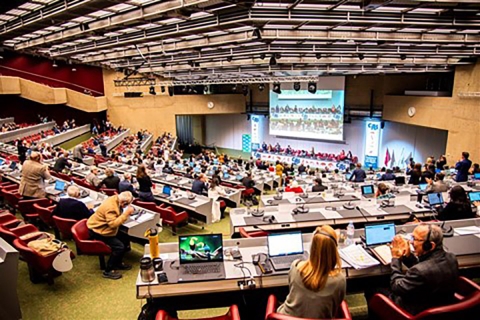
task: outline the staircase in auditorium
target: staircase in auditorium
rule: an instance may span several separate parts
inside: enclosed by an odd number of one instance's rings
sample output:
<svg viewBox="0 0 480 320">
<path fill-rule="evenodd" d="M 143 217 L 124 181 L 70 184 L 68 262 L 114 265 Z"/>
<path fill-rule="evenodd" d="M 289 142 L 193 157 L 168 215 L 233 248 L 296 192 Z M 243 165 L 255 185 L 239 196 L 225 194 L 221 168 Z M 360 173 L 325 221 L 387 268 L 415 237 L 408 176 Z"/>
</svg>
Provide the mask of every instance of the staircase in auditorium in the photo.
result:
<svg viewBox="0 0 480 320">
<path fill-rule="evenodd" d="M 41 84 L 28 80 L 17 77 L 4 76 L 0 76 L 0 94 L 19 95 L 23 98 L 47 105 L 53 105 L 66 104 L 67 106 L 87 112 L 98 112 L 107 110 L 107 101 L 105 96 L 101 97 L 95 97 L 69 89 L 63 88 L 56 88 Z"/>
</svg>

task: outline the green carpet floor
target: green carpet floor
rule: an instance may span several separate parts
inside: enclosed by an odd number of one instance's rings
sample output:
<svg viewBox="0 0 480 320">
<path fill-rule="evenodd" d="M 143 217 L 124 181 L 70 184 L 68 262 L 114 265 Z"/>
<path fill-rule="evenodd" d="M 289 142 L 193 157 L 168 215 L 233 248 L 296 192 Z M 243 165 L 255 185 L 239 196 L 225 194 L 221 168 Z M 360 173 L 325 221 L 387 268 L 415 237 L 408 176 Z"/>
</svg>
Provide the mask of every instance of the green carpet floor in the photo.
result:
<svg viewBox="0 0 480 320">
<path fill-rule="evenodd" d="M 87 132 L 87 133 L 65 142 L 58 146 L 66 150 L 68 150 L 72 149 L 77 145 L 83 142 L 88 140 L 93 135 L 89 132 Z"/>
</svg>

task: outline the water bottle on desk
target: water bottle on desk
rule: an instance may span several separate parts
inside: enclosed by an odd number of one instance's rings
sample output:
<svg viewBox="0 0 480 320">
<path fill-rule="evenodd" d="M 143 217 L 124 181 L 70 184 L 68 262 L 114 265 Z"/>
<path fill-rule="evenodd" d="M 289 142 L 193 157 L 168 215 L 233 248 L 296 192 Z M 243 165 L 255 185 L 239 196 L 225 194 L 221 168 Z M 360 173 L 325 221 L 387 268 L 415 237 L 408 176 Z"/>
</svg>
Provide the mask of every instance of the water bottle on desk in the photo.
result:
<svg viewBox="0 0 480 320">
<path fill-rule="evenodd" d="M 347 237 L 345 243 L 348 246 L 354 243 L 354 238 L 355 228 L 353 222 L 354 221 L 350 221 L 347 227 Z"/>
</svg>

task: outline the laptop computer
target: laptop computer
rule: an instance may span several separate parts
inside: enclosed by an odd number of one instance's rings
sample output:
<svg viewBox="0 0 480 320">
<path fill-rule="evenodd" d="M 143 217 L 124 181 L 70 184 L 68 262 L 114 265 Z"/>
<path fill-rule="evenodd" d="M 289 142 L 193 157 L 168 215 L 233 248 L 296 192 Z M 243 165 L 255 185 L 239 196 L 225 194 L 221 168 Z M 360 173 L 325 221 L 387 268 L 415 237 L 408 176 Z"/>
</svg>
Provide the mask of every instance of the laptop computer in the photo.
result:
<svg viewBox="0 0 480 320">
<path fill-rule="evenodd" d="M 428 186 L 428 184 L 423 183 L 418 185 L 419 189 L 417 189 L 417 193 L 421 193 L 424 194 Z"/>
<path fill-rule="evenodd" d="M 239 174 L 240 175 L 236 175 L 236 180 L 241 181 L 243 179 L 243 175 Z"/>
<path fill-rule="evenodd" d="M 204 234 L 198 235 L 179 236 L 179 257 L 180 265 L 178 275 L 178 282 L 194 281 L 217 280 L 225 279 L 226 275 L 224 266 L 223 247 L 223 243 L 222 234 Z"/>
<path fill-rule="evenodd" d="M 53 195 L 58 195 L 64 192 L 65 190 L 65 182 L 60 180 L 56 180 L 54 189 L 50 192 L 49 193 Z"/>
<path fill-rule="evenodd" d="M 480 173 L 474 173 L 474 180 L 480 180 Z"/>
<path fill-rule="evenodd" d="M 0 166 L 4 164 L 5 161 L 2 159 L 0 159 Z"/>
<path fill-rule="evenodd" d="M 171 196 L 171 186 L 165 185 L 162 190 L 162 193 L 158 195 L 160 196 L 158 197 L 166 198 L 170 196 Z"/>
<path fill-rule="evenodd" d="M 400 186 L 404 185 L 406 181 L 404 176 L 397 176 L 399 177 L 395 177 L 395 184 L 396 186 Z"/>
<path fill-rule="evenodd" d="M 375 196 L 374 191 L 374 186 L 372 185 L 362 185 L 361 188 L 362 196 L 366 198 L 373 198 Z"/>
<path fill-rule="evenodd" d="M 385 244 L 391 242 L 395 235 L 395 225 L 392 221 L 392 223 L 385 223 L 377 224 L 365 225 L 365 243 L 367 247 L 373 247 Z"/>
<path fill-rule="evenodd" d="M 351 178 L 352 174 L 351 173 L 347 173 L 346 175 L 345 173 L 345 178 L 347 181 Z"/>
<path fill-rule="evenodd" d="M 443 193 L 429 193 L 428 195 L 427 193 L 428 198 L 427 200 L 430 206 L 435 206 L 442 205 L 444 204 L 444 200 L 442 194 Z"/>
<path fill-rule="evenodd" d="M 286 270 L 290 269 L 292 262 L 298 259 L 302 260 L 306 259 L 306 255 L 304 251 L 303 244 L 302 236 L 301 232 L 293 232 L 289 233 L 283 233 L 271 234 L 267 236 L 268 254 L 272 265 L 275 270 Z"/>
<path fill-rule="evenodd" d="M 223 176 L 224 179 L 229 179 L 230 178 L 230 174 L 226 173 L 224 173 Z"/>
<path fill-rule="evenodd" d="M 469 192 L 468 195 L 470 202 L 473 202 L 471 203 L 478 201 L 480 201 L 480 191 L 475 191 L 473 192 Z"/>
</svg>

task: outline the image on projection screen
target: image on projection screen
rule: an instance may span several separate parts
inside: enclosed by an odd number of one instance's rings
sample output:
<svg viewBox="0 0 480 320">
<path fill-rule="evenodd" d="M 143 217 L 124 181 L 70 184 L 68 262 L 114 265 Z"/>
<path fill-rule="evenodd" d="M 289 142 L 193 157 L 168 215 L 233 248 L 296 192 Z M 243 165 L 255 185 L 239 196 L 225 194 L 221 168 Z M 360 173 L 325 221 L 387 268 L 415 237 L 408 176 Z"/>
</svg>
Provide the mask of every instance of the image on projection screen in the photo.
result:
<svg viewBox="0 0 480 320">
<path fill-rule="evenodd" d="M 343 140 L 344 94 L 344 90 L 318 90 L 314 95 L 306 90 L 282 90 L 281 95 L 270 91 L 270 114 L 269 129 L 270 135 L 274 135 L 292 137 L 325 140 L 333 140 L 338 141 Z"/>
</svg>

